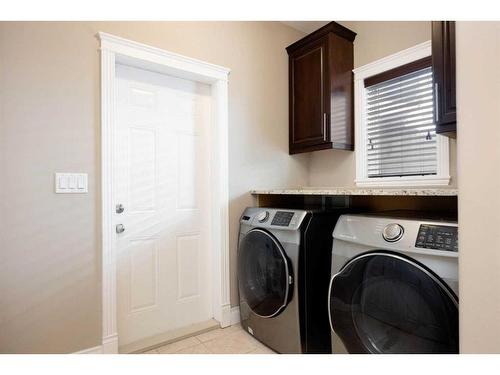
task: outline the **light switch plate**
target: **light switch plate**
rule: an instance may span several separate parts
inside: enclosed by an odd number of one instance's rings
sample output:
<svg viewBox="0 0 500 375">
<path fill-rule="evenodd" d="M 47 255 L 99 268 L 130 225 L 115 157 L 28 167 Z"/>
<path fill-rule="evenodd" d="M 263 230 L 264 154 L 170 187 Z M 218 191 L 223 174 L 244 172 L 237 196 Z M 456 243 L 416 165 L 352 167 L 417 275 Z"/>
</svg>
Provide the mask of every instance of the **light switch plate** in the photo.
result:
<svg viewBox="0 0 500 375">
<path fill-rule="evenodd" d="M 88 193 L 88 173 L 55 173 L 55 193 Z"/>
</svg>

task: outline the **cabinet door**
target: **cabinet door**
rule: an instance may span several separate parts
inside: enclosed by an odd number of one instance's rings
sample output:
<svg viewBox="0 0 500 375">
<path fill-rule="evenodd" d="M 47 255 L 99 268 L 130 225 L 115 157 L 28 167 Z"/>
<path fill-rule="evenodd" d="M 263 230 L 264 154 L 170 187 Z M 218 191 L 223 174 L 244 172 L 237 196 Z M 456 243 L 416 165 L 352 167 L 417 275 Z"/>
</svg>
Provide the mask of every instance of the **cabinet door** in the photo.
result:
<svg viewBox="0 0 500 375">
<path fill-rule="evenodd" d="M 432 23 L 432 59 L 434 83 L 435 107 L 435 111 L 436 133 L 445 133 L 452 136 L 456 129 L 456 89 L 455 58 L 455 22 L 451 21 L 436 21 Z"/>
<path fill-rule="evenodd" d="M 290 154 L 320 149 L 321 145 L 329 144 L 328 125 L 329 108 L 328 65 L 327 61 L 328 51 L 328 38 L 325 37 L 295 52 L 289 57 L 290 71 L 290 131 L 289 138 Z"/>
<path fill-rule="evenodd" d="M 329 126 L 330 135 L 329 139 L 332 143 L 332 148 L 347 150 L 354 150 L 354 93 L 353 66 L 354 62 L 353 43 L 346 39 L 334 34 L 330 34 L 329 55 L 330 91 L 329 95 L 330 99 L 330 107 Z"/>
</svg>

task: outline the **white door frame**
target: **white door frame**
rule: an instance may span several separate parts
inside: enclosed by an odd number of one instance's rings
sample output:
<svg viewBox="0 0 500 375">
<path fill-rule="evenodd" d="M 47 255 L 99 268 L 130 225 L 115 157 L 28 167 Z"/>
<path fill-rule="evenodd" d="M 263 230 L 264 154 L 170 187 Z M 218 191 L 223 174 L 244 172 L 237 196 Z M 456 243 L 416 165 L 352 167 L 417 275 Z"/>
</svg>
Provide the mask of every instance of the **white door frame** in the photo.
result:
<svg viewBox="0 0 500 375">
<path fill-rule="evenodd" d="M 229 265 L 228 176 L 228 81 L 229 69 L 173 53 L 154 47 L 124 39 L 107 33 L 99 32 L 97 36 L 100 41 L 101 59 L 101 176 L 102 230 L 102 353 L 118 353 L 116 269 L 116 236 L 113 220 L 115 206 L 114 195 L 114 141 L 116 124 L 115 93 L 115 65 L 119 63 L 209 84 L 211 88 L 212 104 L 212 116 L 210 136 L 210 154 L 211 236 L 213 292 L 213 316 L 223 328 L 230 324 Z"/>
</svg>

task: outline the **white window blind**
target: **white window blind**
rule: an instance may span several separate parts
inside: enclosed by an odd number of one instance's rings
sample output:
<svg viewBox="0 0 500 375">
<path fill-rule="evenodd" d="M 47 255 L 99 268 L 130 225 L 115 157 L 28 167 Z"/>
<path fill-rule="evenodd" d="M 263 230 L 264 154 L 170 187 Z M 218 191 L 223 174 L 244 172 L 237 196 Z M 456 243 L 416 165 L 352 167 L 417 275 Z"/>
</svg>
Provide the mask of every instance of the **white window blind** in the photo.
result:
<svg viewBox="0 0 500 375">
<path fill-rule="evenodd" d="M 428 67 L 366 87 L 367 176 L 371 178 L 378 177 L 428 175 L 437 174 L 437 146 L 433 110 L 432 67 Z"/>
</svg>

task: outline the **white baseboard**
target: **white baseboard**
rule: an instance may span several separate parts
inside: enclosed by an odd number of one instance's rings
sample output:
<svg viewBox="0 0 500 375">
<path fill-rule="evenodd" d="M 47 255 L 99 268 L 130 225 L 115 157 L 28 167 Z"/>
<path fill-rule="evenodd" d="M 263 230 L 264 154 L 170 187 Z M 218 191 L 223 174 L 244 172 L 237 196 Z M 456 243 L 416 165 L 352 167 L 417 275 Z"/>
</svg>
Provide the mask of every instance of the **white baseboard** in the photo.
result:
<svg viewBox="0 0 500 375">
<path fill-rule="evenodd" d="M 103 349 L 102 345 L 98 346 L 97 346 L 72 353 L 73 354 L 103 354 Z"/>
<path fill-rule="evenodd" d="M 233 306 L 235 307 L 231 307 L 230 316 L 230 324 L 233 325 L 238 324 L 240 321 L 240 311 L 239 306 Z"/>
<path fill-rule="evenodd" d="M 230 304 L 227 304 L 222 306 L 221 311 L 222 314 L 221 319 L 219 322 L 219 323 L 222 329 L 231 325 L 231 308 Z"/>
<path fill-rule="evenodd" d="M 118 337 L 116 334 L 103 338 L 103 344 L 101 345 L 75 352 L 71 354 L 118 354 Z"/>
<path fill-rule="evenodd" d="M 102 339 L 104 340 L 102 345 L 86 349 L 73 353 L 74 354 L 118 354 L 118 339 L 117 335 L 112 335 Z M 240 323 L 240 311 L 239 306 L 229 307 L 223 309 L 223 322 L 220 322 L 222 328 L 230 325 L 234 325 Z"/>
<path fill-rule="evenodd" d="M 103 342 L 102 349 L 103 347 L 102 353 L 105 354 L 118 354 L 118 334 L 114 334 L 103 338 Z"/>
</svg>

